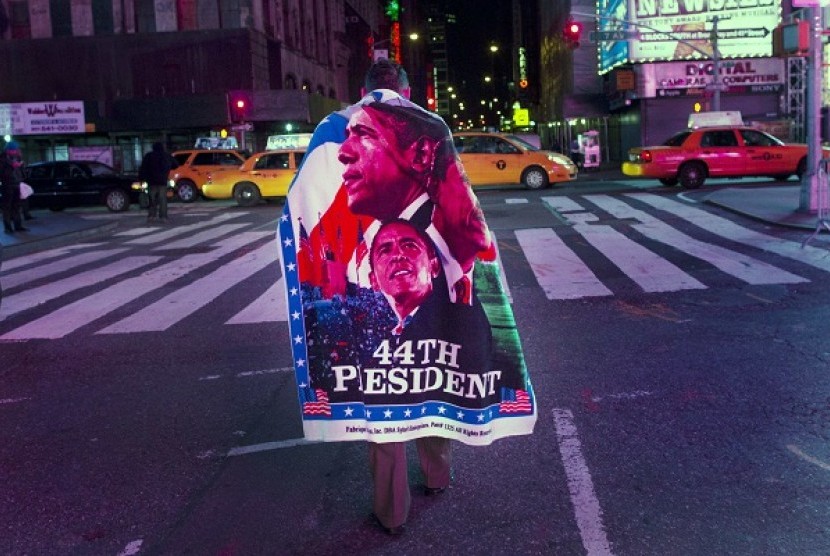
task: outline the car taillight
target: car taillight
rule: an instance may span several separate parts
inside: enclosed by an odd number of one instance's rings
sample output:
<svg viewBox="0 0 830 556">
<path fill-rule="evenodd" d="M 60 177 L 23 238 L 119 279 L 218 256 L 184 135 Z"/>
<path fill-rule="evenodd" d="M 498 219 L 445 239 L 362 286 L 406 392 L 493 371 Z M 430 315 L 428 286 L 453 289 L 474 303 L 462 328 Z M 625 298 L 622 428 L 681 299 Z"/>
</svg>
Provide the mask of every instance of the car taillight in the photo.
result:
<svg viewBox="0 0 830 556">
<path fill-rule="evenodd" d="M 211 182 L 212 180 L 212 172 L 207 172 L 206 176 L 206 180 L 207 182 Z"/>
<path fill-rule="evenodd" d="M 647 150 L 643 150 L 645 151 L 641 151 L 639 157 L 641 162 L 651 162 L 653 158 L 651 152 Z"/>
</svg>

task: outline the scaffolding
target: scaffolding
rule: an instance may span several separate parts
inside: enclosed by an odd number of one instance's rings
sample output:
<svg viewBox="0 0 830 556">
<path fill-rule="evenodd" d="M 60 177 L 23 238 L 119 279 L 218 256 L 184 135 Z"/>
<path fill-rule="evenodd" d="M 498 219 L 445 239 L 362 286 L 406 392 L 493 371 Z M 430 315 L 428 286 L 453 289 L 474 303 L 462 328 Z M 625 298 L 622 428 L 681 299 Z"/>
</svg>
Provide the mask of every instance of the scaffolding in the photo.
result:
<svg viewBox="0 0 830 556">
<path fill-rule="evenodd" d="M 791 123 L 790 142 L 806 142 L 806 117 L 807 105 L 806 101 L 807 89 L 807 65 L 805 57 L 791 56 L 786 58 L 787 78 L 788 85 L 786 98 L 787 106 L 787 112 L 791 118 Z"/>
</svg>

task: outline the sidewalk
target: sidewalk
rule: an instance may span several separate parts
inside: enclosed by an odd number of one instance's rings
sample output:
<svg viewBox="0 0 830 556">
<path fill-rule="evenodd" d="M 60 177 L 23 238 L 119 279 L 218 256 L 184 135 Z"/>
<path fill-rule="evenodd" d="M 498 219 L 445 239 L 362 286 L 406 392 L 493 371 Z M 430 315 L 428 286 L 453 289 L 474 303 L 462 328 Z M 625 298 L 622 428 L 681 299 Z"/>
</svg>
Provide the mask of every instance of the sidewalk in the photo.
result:
<svg viewBox="0 0 830 556">
<path fill-rule="evenodd" d="M 0 245 L 2 245 L 2 259 L 7 260 L 11 258 L 73 243 L 79 239 L 111 232 L 118 227 L 118 220 L 87 219 L 75 214 L 64 212 L 54 212 L 46 210 L 31 211 L 35 219 L 24 222 L 24 226 L 29 230 L 12 234 L 0 232 Z"/>
</svg>

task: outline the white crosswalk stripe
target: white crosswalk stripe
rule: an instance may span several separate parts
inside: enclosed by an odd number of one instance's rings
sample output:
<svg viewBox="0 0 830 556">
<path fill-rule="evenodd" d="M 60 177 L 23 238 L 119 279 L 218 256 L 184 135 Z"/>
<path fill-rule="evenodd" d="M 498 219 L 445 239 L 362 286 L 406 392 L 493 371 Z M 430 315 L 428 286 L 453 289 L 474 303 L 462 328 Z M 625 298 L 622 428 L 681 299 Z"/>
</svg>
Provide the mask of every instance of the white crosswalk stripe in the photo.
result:
<svg viewBox="0 0 830 556">
<path fill-rule="evenodd" d="M 26 289 L 16 294 L 4 297 L 0 311 L 0 321 L 10 316 L 60 297 L 75 290 L 95 285 L 135 270 L 158 261 L 162 257 L 140 256 L 128 257 L 100 267 L 34 288 Z"/>
<path fill-rule="evenodd" d="M 147 271 L 139 276 L 121 281 L 90 296 L 64 306 L 50 313 L 10 331 L 0 337 L 4 340 L 13 340 L 39 338 L 46 339 L 62 338 L 77 329 L 106 315 L 127 303 L 179 278 L 199 267 L 209 264 L 218 258 L 271 234 L 255 232 L 246 232 L 220 242 L 213 252 L 188 255 Z"/>
<path fill-rule="evenodd" d="M 228 320 L 225 324 L 250 324 L 270 322 L 280 322 L 288 320 L 284 281 L 281 276 L 279 279 L 251 304 Z"/>
<path fill-rule="evenodd" d="M 658 292 L 677 291 L 687 289 L 705 289 L 706 286 L 673 264 L 622 234 L 610 226 L 589 224 L 598 220 L 594 215 L 579 214 L 570 216 L 570 219 L 579 222 L 574 227 L 586 240 L 633 280 L 646 292 Z"/>
<path fill-rule="evenodd" d="M 587 199 L 618 218 L 635 218 L 642 224 L 635 224 L 631 227 L 652 239 L 666 244 L 706 261 L 723 271 L 751 284 L 777 284 L 806 282 L 806 279 L 737 252 L 695 239 L 682 233 L 661 221 L 616 199 L 606 196 L 590 195 Z"/>
<path fill-rule="evenodd" d="M 1 340 L 58 339 L 82 330 L 95 334 L 110 335 L 167 331 L 221 299 L 223 309 L 234 315 L 219 324 L 233 326 L 286 322 L 295 316 L 288 315 L 274 232 L 238 219 L 243 212 L 206 214 L 204 222 L 167 228 L 141 227 L 119 234 L 118 245 L 84 243 L 17 258 L 5 263 L 1 276 L 6 295 L 0 307 Z M 806 246 L 757 231 L 693 205 L 652 193 L 588 194 L 541 198 L 557 214 L 550 227 L 514 230 L 518 255 L 524 257 L 544 296 L 553 301 L 616 296 L 629 292 L 648 293 L 702 290 L 737 281 L 750 285 L 805 283 L 817 271 L 830 272 L 830 254 L 824 245 Z M 507 245 L 511 232 L 499 232 L 500 250 Z M 692 258 L 701 264 L 688 264 Z"/>
<path fill-rule="evenodd" d="M 80 266 L 110 257 L 119 253 L 126 251 L 125 247 L 120 249 L 110 249 L 98 251 L 90 251 L 51 262 L 37 267 L 19 271 L 15 273 L 5 274 L 3 277 L 3 285 L 7 288 L 13 288 L 20 285 L 40 279 L 47 278 L 56 274 L 67 271 Z"/>
<path fill-rule="evenodd" d="M 200 278 L 185 288 L 172 292 L 158 301 L 129 316 L 97 332 L 103 334 L 166 330 L 181 320 L 208 304 L 218 296 L 276 260 L 277 248 L 271 241 L 256 250 L 248 253 L 229 263 L 224 265 L 214 272 Z"/>
<path fill-rule="evenodd" d="M 243 216 L 246 213 L 236 212 L 233 213 L 228 212 L 217 215 L 211 219 L 181 226 L 173 226 L 169 228 L 162 229 L 156 233 L 142 236 L 128 242 L 129 244 L 138 245 L 146 245 L 165 242 L 170 239 L 177 239 L 191 235 L 197 230 L 204 228 L 212 228 L 222 222 Z"/>
<path fill-rule="evenodd" d="M 588 267 L 561 239 L 551 228 L 538 229 L 516 230 L 517 238 L 540 285 L 549 299 L 573 299 L 594 296 L 609 296 L 613 293 L 607 289 Z"/>
<path fill-rule="evenodd" d="M 605 223 L 588 208 L 595 206 L 618 221 L 625 220 L 629 227 L 649 239 L 706 262 L 723 272 L 750 284 L 787 284 L 808 282 L 808 279 L 745 254 L 692 237 L 617 197 L 606 195 L 588 195 L 574 197 L 542 197 L 543 201 L 565 218 L 577 233 L 641 287 L 644 292 L 673 291 L 688 289 L 702 289 L 708 287 L 644 246 Z M 679 217 L 707 232 L 761 250 L 798 260 L 830 272 L 830 255 L 824 248 L 802 249 L 800 243 L 784 240 L 755 231 L 696 207 L 661 196 L 647 193 L 626 194 L 625 198 L 642 202 Z M 574 254 L 564 241 L 556 241 L 534 229 L 530 235 L 517 229 L 517 239 L 525 251 L 548 253 L 537 263 L 538 256 L 528 258 L 537 280 L 549 299 L 569 299 L 613 294 L 596 287 L 600 280 L 580 261 L 574 261 Z M 556 259 L 569 262 L 559 272 L 547 267 Z"/>
</svg>

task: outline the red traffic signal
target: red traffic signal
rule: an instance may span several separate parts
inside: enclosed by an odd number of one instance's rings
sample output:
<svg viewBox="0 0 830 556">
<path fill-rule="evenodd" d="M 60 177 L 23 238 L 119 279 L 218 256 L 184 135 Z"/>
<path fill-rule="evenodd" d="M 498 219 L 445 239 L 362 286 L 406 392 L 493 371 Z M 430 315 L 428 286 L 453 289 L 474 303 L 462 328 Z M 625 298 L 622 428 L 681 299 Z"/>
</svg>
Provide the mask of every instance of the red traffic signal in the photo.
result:
<svg viewBox="0 0 830 556">
<path fill-rule="evenodd" d="M 228 105 L 231 122 L 244 122 L 248 120 L 252 109 L 250 92 L 246 91 L 237 90 L 228 93 Z"/>
<path fill-rule="evenodd" d="M 563 30 L 563 38 L 566 44 L 572 48 L 578 47 L 583 27 L 582 23 L 572 19 L 568 19 Z"/>
</svg>

